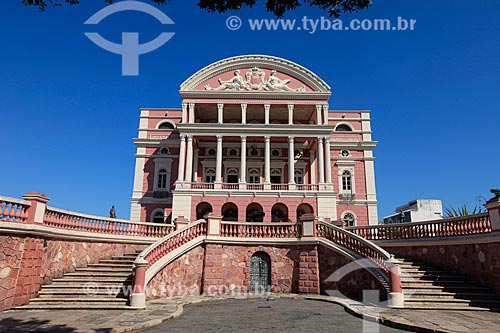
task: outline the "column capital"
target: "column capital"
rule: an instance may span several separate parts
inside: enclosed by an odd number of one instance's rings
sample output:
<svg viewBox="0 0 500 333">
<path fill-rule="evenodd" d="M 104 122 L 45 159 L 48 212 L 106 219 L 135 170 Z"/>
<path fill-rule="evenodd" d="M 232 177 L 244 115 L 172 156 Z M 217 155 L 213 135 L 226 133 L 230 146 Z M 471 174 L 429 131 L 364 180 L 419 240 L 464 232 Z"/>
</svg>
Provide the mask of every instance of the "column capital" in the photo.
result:
<svg viewBox="0 0 500 333">
<path fill-rule="evenodd" d="M 294 141 L 294 137 L 292 136 L 288 136 L 288 141 L 289 143 L 293 143 Z"/>
<path fill-rule="evenodd" d="M 183 109 L 187 108 L 188 104 L 188 102 L 184 102 L 183 100 L 182 104 L 181 104 Z"/>
<path fill-rule="evenodd" d="M 294 107 L 294 104 L 288 104 L 287 106 L 289 111 L 293 111 Z"/>
<path fill-rule="evenodd" d="M 271 105 L 268 103 L 264 104 L 264 106 L 265 110 L 269 111 Z"/>
<path fill-rule="evenodd" d="M 224 107 L 224 103 L 217 103 L 218 110 L 219 109 L 220 109 Z"/>
<path fill-rule="evenodd" d="M 319 112 L 320 111 L 322 110 L 323 106 L 324 105 L 318 104 L 317 103 L 316 108 Z"/>
<path fill-rule="evenodd" d="M 216 135 L 216 138 L 218 142 L 222 142 L 223 136 L 224 135 Z"/>
<path fill-rule="evenodd" d="M 187 141 L 191 141 L 191 143 L 193 139 L 193 135 L 191 134 L 186 134 L 187 140 Z"/>
<path fill-rule="evenodd" d="M 264 140 L 267 142 L 269 142 L 271 138 L 271 136 L 264 136 Z"/>
<path fill-rule="evenodd" d="M 196 105 L 195 104 L 194 102 L 189 102 L 189 107 L 192 108 Z"/>
<path fill-rule="evenodd" d="M 183 141 L 185 140 L 188 135 L 186 134 L 179 134 L 180 140 Z"/>
<path fill-rule="evenodd" d="M 326 144 L 326 142 L 330 143 L 331 138 L 329 137 L 331 136 L 324 136 L 323 139 L 324 139 Z"/>
<path fill-rule="evenodd" d="M 241 141 L 242 142 L 246 142 L 247 140 L 247 136 L 243 135 L 241 137 L 240 135 Z"/>
<path fill-rule="evenodd" d="M 241 103 L 241 107 L 242 109 L 246 109 L 248 104 L 246 103 Z"/>
</svg>

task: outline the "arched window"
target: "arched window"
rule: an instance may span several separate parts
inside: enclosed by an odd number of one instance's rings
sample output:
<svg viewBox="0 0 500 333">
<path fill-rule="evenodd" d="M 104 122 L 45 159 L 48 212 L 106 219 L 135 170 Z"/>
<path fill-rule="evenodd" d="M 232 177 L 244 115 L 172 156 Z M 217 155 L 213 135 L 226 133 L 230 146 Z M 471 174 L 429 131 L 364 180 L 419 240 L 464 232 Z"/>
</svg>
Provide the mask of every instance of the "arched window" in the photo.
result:
<svg viewBox="0 0 500 333">
<path fill-rule="evenodd" d="M 165 222 L 165 218 L 163 209 L 158 209 L 154 211 L 152 215 L 152 222 L 157 223 L 163 223 Z"/>
<path fill-rule="evenodd" d="M 348 213 L 344 213 L 342 217 L 342 221 L 344 222 L 345 226 L 350 227 L 355 226 L 356 219 L 353 213 L 347 212 Z"/>
<path fill-rule="evenodd" d="M 158 173 L 158 177 L 157 188 L 160 189 L 165 189 L 167 186 L 167 172 L 165 169 L 161 169 Z"/>
<path fill-rule="evenodd" d="M 348 132 L 352 131 L 351 127 L 349 125 L 343 124 L 341 124 L 336 127 L 335 131 L 340 132 Z"/>
<path fill-rule="evenodd" d="M 295 170 L 294 173 L 294 182 L 297 184 L 303 184 L 303 171 L 301 170 Z"/>
<path fill-rule="evenodd" d="M 175 130 L 175 125 L 169 122 L 165 122 L 161 123 L 158 127 L 158 129 L 164 129 Z"/>
<path fill-rule="evenodd" d="M 205 182 L 208 183 L 213 183 L 215 181 L 216 175 L 216 170 L 213 168 L 208 168 L 210 169 L 206 169 L 205 176 Z"/>
<path fill-rule="evenodd" d="M 351 191 L 352 189 L 352 176 L 350 171 L 346 170 L 344 171 L 343 171 L 341 179 L 342 179 L 342 190 L 345 191 Z"/>
<path fill-rule="evenodd" d="M 251 183 L 260 183 L 260 173 L 258 169 L 250 169 L 248 175 L 248 182 Z"/>
</svg>

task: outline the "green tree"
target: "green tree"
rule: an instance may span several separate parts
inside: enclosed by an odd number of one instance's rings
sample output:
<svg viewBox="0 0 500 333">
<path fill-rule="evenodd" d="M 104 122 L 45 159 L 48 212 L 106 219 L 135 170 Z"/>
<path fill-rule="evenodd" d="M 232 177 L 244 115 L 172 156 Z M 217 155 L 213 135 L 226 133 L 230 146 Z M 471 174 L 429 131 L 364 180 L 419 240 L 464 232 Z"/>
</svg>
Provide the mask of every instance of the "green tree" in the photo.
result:
<svg viewBox="0 0 500 333">
<path fill-rule="evenodd" d="M 338 18 L 343 13 L 357 12 L 367 8 L 371 5 L 372 0 L 264 0 L 268 12 L 274 13 L 277 17 L 281 17 L 288 11 L 293 10 L 303 5 L 308 5 L 312 7 L 317 7 L 325 11 L 331 16 Z M 253 7 L 258 0 L 199 0 L 198 5 L 200 8 L 212 13 L 222 13 L 233 10 L 238 10 L 245 6 L 249 7 Z M 42 12 L 50 5 L 55 7 L 65 5 L 76 5 L 81 2 L 78 0 L 20 0 L 25 6 L 37 6 Z M 171 0 L 149 0 L 157 4 L 164 4 Z M 102 0 L 107 3 L 113 3 L 115 0 Z"/>
<path fill-rule="evenodd" d="M 482 212 L 482 210 L 479 206 L 475 206 L 473 210 L 471 212 L 467 205 L 468 204 L 464 204 L 459 208 L 457 209 L 451 206 L 445 208 L 444 215 L 445 218 L 449 218 L 460 217 L 477 214 Z"/>
</svg>

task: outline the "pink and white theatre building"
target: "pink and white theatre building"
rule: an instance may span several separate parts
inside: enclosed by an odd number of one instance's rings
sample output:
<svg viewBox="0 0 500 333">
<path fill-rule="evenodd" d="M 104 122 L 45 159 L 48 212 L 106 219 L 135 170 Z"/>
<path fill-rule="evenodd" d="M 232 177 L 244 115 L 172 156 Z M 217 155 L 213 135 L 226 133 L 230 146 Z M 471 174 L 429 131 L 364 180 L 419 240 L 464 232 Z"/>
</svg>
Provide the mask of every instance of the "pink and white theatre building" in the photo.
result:
<svg viewBox="0 0 500 333">
<path fill-rule="evenodd" d="M 369 110 L 330 110 L 331 87 L 313 72 L 293 62 L 278 57 L 259 55 L 246 55 L 228 58 L 206 66 L 187 79 L 180 87 L 182 102 L 181 108 L 145 108 L 141 110 L 138 138 L 134 139 L 137 148 L 134 185 L 131 206 L 131 221 L 169 222 L 177 220 L 195 221 L 210 212 L 221 216 L 227 221 L 272 222 L 297 221 L 302 214 L 313 214 L 326 221 L 342 221 L 347 225 L 372 225 L 378 223 L 373 150 L 378 142 L 372 140 Z"/>
</svg>

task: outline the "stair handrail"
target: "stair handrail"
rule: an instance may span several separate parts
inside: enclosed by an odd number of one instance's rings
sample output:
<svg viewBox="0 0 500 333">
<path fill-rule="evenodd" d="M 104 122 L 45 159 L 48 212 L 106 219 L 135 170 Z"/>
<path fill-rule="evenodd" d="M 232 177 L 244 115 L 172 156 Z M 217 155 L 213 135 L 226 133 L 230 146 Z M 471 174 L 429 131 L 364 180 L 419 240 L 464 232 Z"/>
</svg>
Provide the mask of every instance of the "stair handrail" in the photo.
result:
<svg viewBox="0 0 500 333">
<path fill-rule="evenodd" d="M 388 299 L 389 306 L 400 306 L 404 303 L 402 291 L 402 286 L 400 276 L 400 269 L 397 262 L 392 255 L 374 243 L 359 236 L 351 232 L 334 225 L 321 221 L 317 221 L 316 228 L 317 237 L 322 237 L 342 246 L 362 257 L 371 260 L 383 274 L 379 277 L 385 281 L 388 285 L 389 292 Z"/>
<path fill-rule="evenodd" d="M 372 242 L 349 231 L 323 221 L 318 221 L 317 228 L 318 236 L 328 239 L 337 244 L 341 245 L 364 258 L 372 259 L 384 272 L 388 273 L 389 271 L 386 261 L 392 258 L 391 254 Z M 361 247 L 360 245 L 370 250 L 370 253 L 361 251 Z M 325 231 L 330 228 L 331 232 Z"/>
<path fill-rule="evenodd" d="M 200 219 L 181 228 L 169 234 L 150 245 L 141 252 L 139 254 L 136 259 L 136 261 L 146 260 L 148 263 L 148 268 L 154 264 L 159 258 L 157 256 L 151 257 L 155 254 L 155 250 L 157 251 L 163 246 L 171 239 L 175 238 L 179 235 L 183 235 L 188 237 L 183 239 L 188 241 L 198 236 L 206 236 L 206 220 Z M 194 230 L 201 225 L 205 227 L 200 229 L 198 230 Z M 195 231 L 199 234 L 193 233 L 189 233 L 189 231 Z M 175 244 L 180 246 L 181 244 Z M 168 253 L 162 253 L 164 255 Z"/>
</svg>

